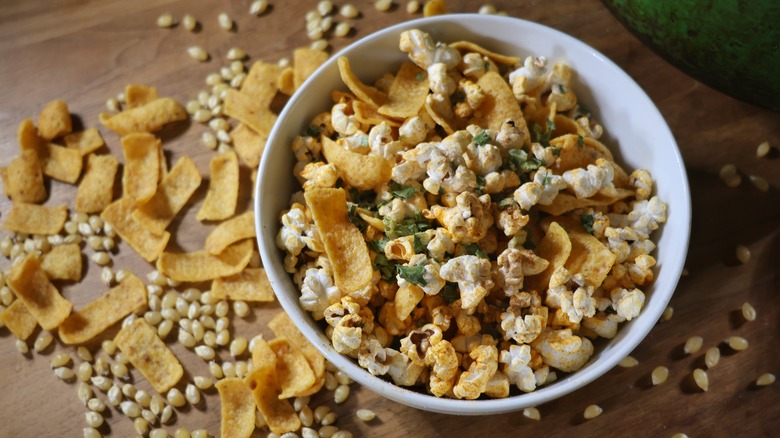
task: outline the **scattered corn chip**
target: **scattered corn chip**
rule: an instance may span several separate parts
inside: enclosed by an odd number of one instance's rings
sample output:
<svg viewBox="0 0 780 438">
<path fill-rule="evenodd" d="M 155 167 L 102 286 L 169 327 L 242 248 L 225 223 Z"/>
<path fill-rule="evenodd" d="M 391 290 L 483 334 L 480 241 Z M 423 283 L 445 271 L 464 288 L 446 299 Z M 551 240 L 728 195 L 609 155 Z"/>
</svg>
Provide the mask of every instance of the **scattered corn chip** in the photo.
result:
<svg viewBox="0 0 780 438">
<path fill-rule="evenodd" d="M 72 309 L 72 303 L 64 298 L 50 281 L 41 267 L 40 263 L 33 255 L 28 255 L 13 267 L 7 281 L 9 285 L 43 329 L 51 330 L 57 327 L 70 313 Z"/>
<path fill-rule="evenodd" d="M 424 105 L 429 91 L 429 82 L 426 72 L 411 62 L 405 62 L 396 75 L 388 92 L 387 98 L 387 102 L 378 109 L 378 112 L 386 116 L 395 117 L 408 118 L 417 115 Z"/>
<path fill-rule="evenodd" d="M 279 398 L 280 391 L 276 369 L 276 356 L 264 340 L 260 339 L 255 342 L 257 352 L 253 351 L 254 370 L 246 378 L 246 383 L 252 392 L 257 407 L 265 418 L 268 425 L 272 432 L 279 434 L 296 431 L 301 427 L 301 422 L 293 407 L 288 400 Z"/>
<path fill-rule="evenodd" d="M 125 241 L 148 262 L 152 262 L 156 260 L 165 248 L 170 237 L 170 233 L 165 232 L 160 235 L 153 234 L 132 218 L 132 213 L 135 208 L 135 204 L 133 200 L 128 198 L 121 198 L 108 206 L 101 215 L 104 220 L 111 225 L 118 235 Z"/>
<path fill-rule="evenodd" d="M 114 183 L 118 169 L 118 161 L 113 155 L 94 155 L 90 154 L 87 161 L 86 171 L 82 180 L 79 185 L 76 197 L 75 207 L 76 211 L 87 213 L 95 213 L 100 212 L 106 208 L 111 202 L 113 198 Z"/>
<path fill-rule="evenodd" d="M 151 326 L 142 318 L 137 318 L 130 324 L 121 329 L 114 339 L 116 345 L 129 360 L 141 373 L 158 393 L 163 393 L 178 383 L 183 375 L 183 369 L 177 358 L 159 337 L 155 328 Z"/>
<path fill-rule="evenodd" d="M 240 123 L 237 127 L 230 132 L 231 139 L 237 154 L 242 161 L 250 168 L 256 168 L 259 164 L 266 144 L 267 138 L 261 135 L 242 123 Z"/>
<path fill-rule="evenodd" d="M 83 160 L 82 155 L 78 150 L 52 144 L 46 144 L 39 148 L 39 158 L 41 162 L 42 170 L 43 174 L 67 183 L 74 184 L 78 179 L 81 173 Z"/>
<path fill-rule="evenodd" d="M 347 57 L 342 56 L 338 58 L 338 63 L 341 79 L 349 89 L 360 100 L 378 108 L 382 106 L 386 102 L 387 98 L 386 94 L 371 86 L 362 83 L 357 77 L 351 69 L 350 62 Z"/>
<path fill-rule="evenodd" d="M 228 277 L 218 278 L 213 281 L 211 291 L 213 296 L 217 299 L 224 299 L 259 302 L 270 302 L 274 301 L 274 293 L 266 274 L 264 268 L 247 268 L 239 273 Z"/>
<path fill-rule="evenodd" d="M 399 287 L 394 298 L 395 312 L 398 319 L 402 321 L 406 319 L 420 302 L 425 295 L 423 289 L 411 283 L 403 287 Z"/>
<path fill-rule="evenodd" d="M 151 86 L 129 84 L 125 88 L 125 100 L 127 108 L 130 109 L 140 107 L 158 99 L 158 94 L 156 88 Z"/>
<path fill-rule="evenodd" d="M 297 90 L 309 76 L 327 60 L 329 56 L 325 51 L 315 50 L 308 48 L 298 48 L 293 53 L 293 81 L 294 89 Z"/>
<path fill-rule="evenodd" d="M 240 89 L 241 93 L 252 98 L 258 106 L 269 108 L 278 90 L 278 79 L 282 69 L 276 64 L 272 64 L 259 61 L 253 64 L 249 72 L 243 82 Z"/>
<path fill-rule="evenodd" d="M 82 156 L 92 153 L 104 145 L 104 141 L 100 133 L 97 128 L 89 128 L 83 131 L 69 134 L 64 137 L 64 140 L 66 147 L 78 150 Z"/>
<path fill-rule="evenodd" d="M 132 214 L 133 219 L 155 235 L 161 235 L 194 193 L 201 183 L 202 178 L 194 162 L 188 157 L 184 155 L 170 171 L 157 188 L 157 192 L 145 203 L 139 206 Z"/>
<path fill-rule="evenodd" d="M 266 107 L 261 106 L 250 97 L 243 94 L 233 89 L 229 89 L 225 97 L 223 109 L 225 114 L 242 122 L 261 135 L 267 136 L 270 132 L 276 120 L 277 116 Z"/>
<path fill-rule="evenodd" d="M 5 192 L 7 196 L 16 202 L 33 203 L 37 203 L 46 199 L 47 195 L 40 166 L 38 155 L 35 150 L 22 150 L 19 156 L 14 159 L 7 167 L 3 169 L 2 178 Z"/>
<path fill-rule="evenodd" d="M 295 70 L 291 67 L 285 67 L 280 73 L 278 80 L 278 87 L 280 92 L 289 96 L 291 96 L 295 91 Z"/>
<path fill-rule="evenodd" d="M 165 124 L 187 119 L 187 113 L 181 105 L 171 98 L 159 98 L 139 107 L 128 109 L 115 115 L 106 114 L 104 113 L 100 115 L 101 122 L 107 127 L 121 136 L 125 136 L 132 133 L 147 132 L 154 132 L 160 130 Z"/>
<path fill-rule="evenodd" d="M 89 341 L 134 311 L 147 304 L 146 289 L 142 281 L 134 275 L 130 275 L 121 283 L 87 305 L 82 309 L 73 313 L 60 325 L 59 330 L 60 339 L 66 344 L 79 344 Z"/>
<path fill-rule="evenodd" d="M 393 164 L 388 160 L 380 156 L 372 155 L 364 155 L 349 150 L 339 145 L 326 136 L 322 136 L 322 146 L 323 154 L 329 163 L 335 165 L 340 175 L 349 185 L 361 190 L 373 189 L 382 185 L 390 180 Z"/>
<path fill-rule="evenodd" d="M 63 244 L 54 247 L 47 253 L 42 256 L 41 266 L 47 275 L 49 279 L 80 281 L 82 274 L 82 255 L 81 250 L 78 244 Z"/>
<path fill-rule="evenodd" d="M 198 212 L 196 217 L 198 221 L 211 220 L 224 220 L 234 215 L 238 199 L 239 189 L 239 166 L 237 156 L 235 152 L 229 151 L 216 156 L 211 160 L 210 165 L 211 177 L 207 194 L 203 205 Z"/>
<path fill-rule="evenodd" d="M 321 353 L 311 344 L 295 325 L 286 312 L 279 312 L 267 325 L 274 333 L 278 337 L 284 337 L 292 344 L 304 354 L 318 382 L 312 389 L 313 391 L 309 391 L 309 395 L 317 392 L 324 382 L 325 368 L 325 360 Z"/>
<path fill-rule="evenodd" d="M 169 253 L 163 252 L 157 260 L 157 269 L 167 277 L 177 281 L 188 282 L 196 282 L 210 280 L 220 277 L 227 277 L 238 273 L 246 267 L 252 255 L 254 243 L 251 239 L 228 246 L 220 255 L 213 255 L 204 250 L 191 253 Z"/>
<path fill-rule="evenodd" d="M 58 234 L 62 229 L 67 218 L 67 207 L 64 205 L 54 207 L 42 206 L 34 204 L 15 202 L 6 217 L 3 228 L 19 233 L 43 235 L 51 235 Z"/>
<path fill-rule="evenodd" d="M 248 385 L 241 379 L 237 377 L 228 377 L 220 380 L 216 382 L 215 386 L 219 394 L 221 406 L 221 436 L 224 438 L 234 438 L 247 437 L 251 436 L 255 428 L 255 414 L 256 408 L 254 396 Z"/>
<path fill-rule="evenodd" d="M 38 123 L 38 130 L 41 138 L 48 140 L 62 136 L 70 133 L 72 128 L 71 117 L 66 103 L 61 100 L 55 100 L 50 102 L 44 107 L 39 116 Z"/>
<path fill-rule="evenodd" d="M 38 324 L 36 319 L 29 311 L 24 303 L 20 300 L 16 300 L 0 314 L 4 324 L 18 339 L 23 340 L 27 339 L 34 331 Z"/>
<path fill-rule="evenodd" d="M 218 255 L 226 248 L 235 242 L 256 236 L 254 217 L 254 213 L 251 209 L 244 213 L 229 220 L 223 222 L 211 231 L 205 242 L 205 249 L 211 254 Z"/>
<path fill-rule="evenodd" d="M 156 192 L 160 174 L 158 170 L 160 166 L 160 159 L 161 141 L 151 134 L 145 133 L 138 133 L 125 136 L 121 140 L 125 158 L 123 178 L 123 196 L 132 200 L 137 204 L 141 204 L 152 198 Z"/>
<path fill-rule="evenodd" d="M 315 376 L 305 357 L 302 352 L 293 345 L 285 338 L 280 337 L 268 342 L 269 347 L 272 349 L 276 356 L 276 364 L 277 382 L 281 388 L 280 399 L 289 398 L 299 396 L 307 391 L 315 382 Z"/>
</svg>

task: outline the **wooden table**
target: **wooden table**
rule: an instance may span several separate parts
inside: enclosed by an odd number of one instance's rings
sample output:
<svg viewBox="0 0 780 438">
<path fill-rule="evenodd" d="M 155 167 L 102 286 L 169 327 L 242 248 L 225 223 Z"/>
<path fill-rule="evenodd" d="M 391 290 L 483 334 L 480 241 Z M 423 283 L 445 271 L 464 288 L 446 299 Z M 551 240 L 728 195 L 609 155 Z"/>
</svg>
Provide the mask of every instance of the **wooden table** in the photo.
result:
<svg viewBox="0 0 780 438">
<path fill-rule="evenodd" d="M 780 283 L 780 171 L 777 150 L 768 158 L 756 158 L 756 145 L 766 140 L 780 147 L 780 115 L 734 99 L 689 78 L 640 43 L 597 0 L 494 1 L 498 10 L 559 29 L 591 45 L 617 63 L 643 87 L 663 113 L 677 139 L 688 169 L 693 199 L 693 221 L 687 270 L 672 300 L 673 319 L 660 323 L 634 353 L 640 365 L 629 369 L 615 369 L 579 391 L 539 407 L 543 420 L 534 422 L 517 413 L 475 418 L 431 414 L 393 403 L 355 385 L 348 401 L 333 408 L 341 416 L 337 424 L 359 436 L 596 436 L 670 436 L 679 431 L 692 436 L 777 436 L 780 426 L 780 384 L 757 389 L 753 381 L 764 372 L 780 373 L 780 313 L 776 304 Z M 100 125 L 97 118 L 109 97 L 115 96 L 128 83 L 146 83 L 183 103 L 205 88 L 204 77 L 219 68 L 229 47 L 244 47 L 251 60 L 276 61 L 309 42 L 305 33 L 304 12 L 316 6 L 315 0 L 275 0 L 269 12 L 259 18 L 247 15 L 250 1 L 119 0 L 30 0 L 0 3 L 0 166 L 6 166 L 17 153 L 16 127 L 23 118 L 36 116 L 45 103 L 58 97 L 67 101 L 83 127 L 100 127 L 111 151 L 121 157 L 118 138 Z M 0 437 L 80 436 L 86 410 L 76 398 L 75 384 L 62 383 L 52 374 L 49 363 L 54 353 L 71 350 L 58 345 L 39 354 L 20 355 L 8 330 L 0 328 Z M 163 132 L 169 163 L 187 153 L 206 176 L 212 152 L 199 142 L 204 127 L 194 122 L 183 129 Z M 350 38 L 331 38 L 332 49 L 340 49 L 355 38 L 409 18 L 403 1 L 386 14 L 366 2 L 356 2 L 362 13 Z M 179 411 L 176 424 L 165 427 L 205 428 L 219 434 L 219 400 L 213 389 L 198 406 Z M 179 231 L 173 244 L 184 250 L 199 249 L 210 229 L 193 219 L 205 194 L 205 183 L 196 196 L 196 201 L 174 225 Z M 85 281 L 61 288 L 77 309 L 105 291 L 95 264 L 88 260 Z M 710 390 L 705 393 L 691 389 L 690 371 L 703 365 L 703 351 L 719 344 L 724 357 L 710 373 Z M 278 310 L 278 304 L 252 306 L 252 317 L 235 322 L 235 332 L 247 336 L 259 332 L 270 334 L 264 323 Z M 160 30 L 154 22 L 162 12 L 171 12 L 179 20 L 188 12 L 202 23 L 201 31 L 192 34 L 181 27 Z M 114 258 L 115 268 L 126 267 L 143 276 L 153 268 L 123 244 Z M 113 409 L 101 431 L 117 436 L 134 436 L 132 422 Z M 745 175 L 742 186 L 729 190 L 717 175 L 725 163 L 734 163 Z M 188 350 L 172 345 L 191 375 L 207 373 L 205 364 Z M 73 202 L 74 187 L 52 182 L 49 203 Z M 210 63 L 197 63 L 187 56 L 185 48 L 199 43 L 213 54 Z M 720 342 L 732 334 L 747 337 L 751 347 L 735 354 Z M 682 353 L 682 344 L 693 334 L 704 337 L 704 350 L 689 357 Z M 669 381 L 653 388 L 649 372 L 661 364 L 670 369 Z M 223 10 L 236 19 L 236 32 L 219 30 L 216 16 Z M 452 12 L 476 12 L 482 1 L 450 1 Z M 759 311 L 756 322 L 743 322 L 738 309 L 748 300 Z M 357 420 L 353 412 L 362 407 L 373 409 L 379 418 L 367 424 Z M 759 175 L 771 182 L 768 194 L 750 185 L 746 175 Z M 605 411 L 595 420 L 583 421 L 582 410 L 595 402 Z M 734 248 L 742 243 L 753 253 L 749 263 L 737 263 Z M 3 196 L 0 214 L 7 214 L 11 203 Z M 316 402 L 327 402 L 333 394 L 321 394 Z"/>
</svg>

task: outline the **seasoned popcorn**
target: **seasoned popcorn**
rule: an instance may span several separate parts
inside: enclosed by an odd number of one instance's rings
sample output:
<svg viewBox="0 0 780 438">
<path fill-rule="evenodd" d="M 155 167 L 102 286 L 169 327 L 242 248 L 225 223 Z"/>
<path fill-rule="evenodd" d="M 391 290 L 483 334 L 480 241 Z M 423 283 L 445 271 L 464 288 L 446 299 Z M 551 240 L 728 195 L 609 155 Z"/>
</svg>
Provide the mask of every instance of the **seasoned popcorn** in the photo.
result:
<svg viewBox="0 0 780 438">
<path fill-rule="evenodd" d="M 532 391 L 584 366 L 594 352 L 593 339 L 615 337 L 622 322 L 639 317 L 645 300 L 644 288 L 653 282 L 657 268 L 651 236 L 666 220 L 666 206 L 653 192 L 653 178 L 645 168 L 626 173 L 599 140 L 604 130 L 579 103 L 571 84 L 572 69 L 560 62 L 549 67 L 546 58 L 529 56 L 517 65 L 502 64 L 504 58 L 434 41 L 429 34 L 416 30 L 402 33 L 399 47 L 419 69 L 415 80 L 427 80 L 427 95 L 414 97 L 420 107 L 401 118 L 388 115 L 384 108 L 402 74 L 386 73 L 372 85 L 348 83 L 349 89 L 359 95 L 335 92 L 331 109 L 314 117 L 309 128 L 290 145 L 297 162 L 293 170 L 307 197 L 320 190 L 344 190 L 346 205 L 330 207 L 348 220 L 349 233 L 359 232 L 364 241 L 341 246 L 345 253 L 368 251 L 373 275 L 355 290 L 341 290 L 323 242 L 348 232 L 318 227 L 301 191 L 292 196 L 289 209 L 281 212 L 277 246 L 285 253 L 285 266 L 300 289 L 300 305 L 321 323 L 335 350 L 357 361 L 361 367 L 400 386 L 415 386 L 435 396 L 465 399 L 498 398 Z M 365 162 L 388 164 L 384 177 L 363 178 L 361 161 L 349 170 L 323 156 L 323 136 Z M 498 102 L 481 78 L 502 77 L 513 101 Z M 373 181 L 359 189 L 345 181 Z M 365 107 L 375 112 L 367 122 Z M 554 221 L 559 232 L 547 232 Z"/>
</svg>

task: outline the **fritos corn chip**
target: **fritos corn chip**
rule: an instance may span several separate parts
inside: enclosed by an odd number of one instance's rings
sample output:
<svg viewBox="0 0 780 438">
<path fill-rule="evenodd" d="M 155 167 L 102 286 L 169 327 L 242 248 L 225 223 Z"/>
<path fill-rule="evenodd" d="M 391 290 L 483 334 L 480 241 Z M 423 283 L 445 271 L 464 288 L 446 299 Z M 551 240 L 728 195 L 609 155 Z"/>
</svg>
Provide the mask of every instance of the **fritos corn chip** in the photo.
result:
<svg viewBox="0 0 780 438">
<path fill-rule="evenodd" d="M 14 300 L 0 315 L 5 325 L 18 339 L 23 340 L 27 339 L 34 331 L 38 324 L 37 320 L 29 311 L 24 303 L 20 300 Z"/>
<path fill-rule="evenodd" d="M 194 162 L 189 157 L 184 156 L 177 163 L 159 185 L 154 196 L 135 210 L 132 215 L 135 220 L 154 234 L 161 235 L 179 212 L 184 206 L 201 183 L 202 178 Z"/>
<path fill-rule="evenodd" d="M 70 313 L 72 309 L 72 303 L 64 298 L 50 281 L 41 267 L 40 262 L 32 255 L 28 255 L 13 267 L 7 281 L 9 285 L 43 329 L 51 330 L 57 327 Z"/>
<path fill-rule="evenodd" d="M 398 120 L 382 114 L 374 107 L 369 104 L 359 101 L 353 101 L 352 105 L 355 115 L 359 122 L 363 124 L 376 125 L 384 122 L 385 123 L 392 127 L 399 127 L 402 123 Z"/>
<path fill-rule="evenodd" d="M 67 218 L 67 207 L 64 205 L 53 207 L 43 206 L 18 202 L 15 202 L 11 210 L 7 215 L 4 223 L 3 228 L 19 233 L 35 234 L 40 235 L 51 235 L 58 234 L 62 229 Z"/>
<path fill-rule="evenodd" d="M 284 337 L 292 344 L 304 354 L 318 382 L 315 384 L 316 389 L 312 393 L 316 393 L 324 382 L 325 366 L 325 360 L 321 353 L 313 346 L 299 330 L 292 321 L 287 313 L 283 312 L 279 312 L 267 325 L 274 333 L 278 337 Z M 317 383 L 320 387 L 316 387 Z"/>
<path fill-rule="evenodd" d="M 276 365 L 276 355 L 263 339 L 257 339 L 255 343 L 257 352 L 253 351 L 253 358 L 254 370 L 246 377 L 245 382 L 252 392 L 257 407 L 265 418 L 268 425 L 272 432 L 280 434 L 297 430 L 301 427 L 300 419 L 288 400 L 279 398 L 280 391 Z"/>
<path fill-rule="evenodd" d="M 107 127 L 121 136 L 125 136 L 132 133 L 147 132 L 154 132 L 160 130 L 165 124 L 187 119 L 187 114 L 183 107 L 173 99 L 164 97 L 157 99 L 138 107 L 126 110 L 114 115 L 102 113 L 99 120 Z"/>
<path fill-rule="evenodd" d="M 33 150 L 21 150 L 20 155 L 13 160 L 8 167 L 3 169 L 2 178 L 6 195 L 14 201 L 28 203 L 37 203 L 43 201 L 47 196 L 39 161 L 37 151 Z"/>
<path fill-rule="evenodd" d="M 218 278 L 213 281 L 211 291 L 213 296 L 217 299 L 224 299 L 248 301 L 261 302 L 270 302 L 274 300 L 274 293 L 266 274 L 264 268 L 247 268 L 242 271 L 231 276 Z"/>
<path fill-rule="evenodd" d="M 123 196 L 132 200 L 137 204 L 141 204 L 152 198 L 156 192 L 160 174 L 158 170 L 160 166 L 160 157 L 161 141 L 151 134 L 147 133 L 137 133 L 124 136 L 121 141 L 125 158 L 125 162 L 123 174 Z"/>
<path fill-rule="evenodd" d="M 254 396 L 248 385 L 241 378 L 235 377 L 227 377 L 216 382 L 215 386 L 219 394 L 221 406 L 221 436 L 224 438 L 238 438 L 251 436 L 255 428 L 255 414 L 256 408 Z"/>
<path fill-rule="evenodd" d="M 238 199 L 239 187 L 239 167 L 237 155 L 232 150 L 213 157 L 210 163 L 210 168 L 211 176 L 208 191 L 204 203 L 196 216 L 197 220 L 201 221 L 208 220 L 224 220 L 234 215 Z"/>
<path fill-rule="evenodd" d="M 278 87 L 280 92 L 289 96 L 291 96 L 295 91 L 295 72 L 293 67 L 285 67 L 280 73 L 278 80 Z"/>
<path fill-rule="evenodd" d="M 230 132 L 231 139 L 237 154 L 242 161 L 250 168 L 256 168 L 259 164 L 266 144 L 267 138 L 261 135 L 242 123 L 240 123 L 237 127 Z"/>
<path fill-rule="evenodd" d="M 531 137 L 518 102 L 514 97 L 512 90 L 504 79 L 497 72 L 487 72 L 477 81 L 477 85 L 485 92 L 485 97 L 479 108 L 478 114 L 481 115 L 470 122 L 486 128 L 498 130 L 505 121 L 510 120 L 514 121 L 516 127 L 525 133 L 524 140 L 526 144 L 530 144 Z"/>
<path fill-rule="evenodd" d="M 67 183 L 74 184 L 78 179 L 81 174 L 83 161 L 80 151 L 49 143 L 41 146 L 39 150 L 39 157 L 41 161 L 42 170 L 43 174 Z"/>
<path fill-rule="evenodd" d="M 147 261 L 151 262 L 155 261 L 165 248 L 171 235 L 167 231 L 159 235 L 153 234 L 132 218 L 132 213 L 135 208 L 135 204 L 133 200 L 128 198 L 121 198 L 108 206 L 100 216 L 112 226 L 116 233 Z"/>
<path fill-rule="evenodd" d="M 127 108 L 130 109 L 140 107 L 158 99 L 158 94 L 156 89 L 157 88 L 143 85 L 129 84 L 125 87 L 125 100 Z"/>
<path fill-rule="evenodd" d="M 293 53 L 293 81 L 294 89 L 297 90 L 310 75 L 328 59 L 328 54 L 325 52 L 308 48 L 298 48 Z"/>
<path fill-rule="evenodd" d="M 79 185 L 77 192 L 75 206 L 76 211 L 88 213 L 95 213 L 100 212 L 106 208 L 111 202 L 113 198 L 114 183 L 118 169 L 118 161 L 113 155 L 96 155 L 90 154 L 87 160 L 86 170 L 83 178 Z"/>
<path fill-rule="evenodd" d="M 140 279 L 134 275 L 131 275 L 118 285 L 88 304 L 83 308 L 73 313 L 63 321 L 59 328 L 60 339 L 66 344 L 80 344 L 90 340 L 142 306 L 146 305 L 147 299 L 146 287 Z"/>
<path fill-rule="evenodd" d="M 49 279 L 55 280 L 56 279 L 61 280 L 80 281 L 82 274 L 82 255 L 81 250 L 78 244 L 64 244 L 55 246 L 47 253 L 42 256 L 41 267 L 47 275 Z"/>
<path fill-rule="evenodd" d="M 38 129 L 40 137 L 46 140 L 50 140 L 70 133 L 72 128 L 72 123 L 70 114 L 66 102 L 58 99 L 50 102 L 43 108 L 39 116 L 38 123 Z"/>
<path fill-rule="evenodd" d="M 459 41 L 450 44 L 450 46 L 462 52 L 468 53 L 469 52 L 475 52 L 487 57 L 497 63 L 512 66 L 521 63 L 522 59 L 518 57 L 499 54 L 486 49 L 473 42 L 465 41 Z"/>
<path fill-rule="evenodd" d="M 529 290 L 542 291 L 548 288 L 550 278 L 557 267 L 564 266 L 571 252 L 572 244 L 566 231 L 556 222 L 551 222 L 544 237 L 536 247 L 534 251 L 538 257 L 547 260 L 549 264 L 547 268 L 539 274 L 530 276 L 525 279 L 525 288 Z"/>
<path fill-rule="evenodd" d="M 104 145 L 104 141 L 100 133 L 97 128 L 88 128 L 86 130 L 69 134 L 64 137 L 64 144 L 69 148 L 78 150 L 82 156 L 92 153 Z"/>
<path fill-rule="evenodd" d="M 581 208 L 611 205 L 611 204 L 634 195 L 632 190 L 618 188 L 616 196 L 606 196 L 601 194 L 597 194 L 589 198 L 577 198 L 576 196 L 566 193 L 559 193 L 550 205 L 546 206 L 539 206 L 540 210 L 551 215 L 556 216 Z"/>
<path fill-rule="evenodd" d="M 256 236 L 254 217 L 254 212 L 248 209 L 245 213 L 223 222 L 211 231 L 205 242 L 205 249 L 210 253 L 215 255 L 219 254 L 226 248 L 235 242 Z"/>
<path fill-rule="evenodd" d="M 610 251 L 606 246 L 593 236 L 584 230 L 580 224 L 573 221 L 561 221 L 561 224 L 567 232 L 571 242 L 571 252 L 565 264 L 566 269 L 573 273 L 581 273 L 589 283 L 595 287 L 599 287 L 611 269 L 616 259 L 615 254 Z"/>
<path fill-rule="evenodd" d="M 361 190 L 366 190 L 375 188 L 389 181 L 391 177 L 392 167 L 392 163 L 388 160 L 380 156 L 372 155 L 364 155 L 349 150 L 339 145 L 326 136 L 322 136 L 322 148 L 323 154 L 329 162 L 335 165 L 341 177 L 352 186 Z"/>
<path fill-rule="evenodd" d="M 346 196 L 344 189 L 333 189 L 316 188 L 305 191 L 304 195 L 311 212 L 314 221 L 320 231 L 322 240 L 333 269 L 333 273 L 336 285 L 346 293 L 358 291 L 369 285 L 373 274 L 373 270 L 366 243 L 361 233 L 355 225 L 350 222 L 347 211 Z"/>
<path fill-rule="evenodd" d="M 424 105 L 429 89 L 428 77 L 426 72 L 411 62 L 405 62 L 396 75 L 388 92 L 387 98 L 387 102 L 378 109 L 379 113 L 387 116 L 394 117 L 408 118 L 417 115 Z"/>
<path fill-rule="evenodd" d="M 364 84 L 360 80 L 351 69 L 349 58 L 342 56 L 338 58 L 339 70 L 342 80 L 353 94 L 359 99 L 377 108 L 381 107 L 387 101 L 387 95 L 374 87 Z"/>
<path fill-rule="evenodd" d="M 225 96 L 223 109 L 225 114 L 242 122 L 261 135 L 267 136 L 270 132 L 277 118 L 276 114 L 266 107 L 260 105 L 251 97 L 230 88 Z"/>
<path fill-rule="evenodd" d="M 159 337 L 156 330 L 142 318 L 138 318 L 128 325 L 122 328 L 114 339 L 115 344 L 127 357 L 133 365 L 149 382 L 158 393 L 164 393 L 179 382 L 183 374 L 183 369 L 177 358 Z"/>
<path fill-rule="evenodd" d="M 253 64 L 249 72 L 241 85 L 240 92 L 253 98 L 258 106 L 269 107 L 278 89 L 278 79 L 282 69 L 276 64 L 272 64 L 259 61 Z"/>
<path fill-rule="evenodd" d="M 246 240 L 227 247 L 223 252 L 217 255 L 213 255 L 204 250 L 191 253 L 162 253 L 157 260 L 157 269 L 162 273 L 173 280 L 185 282 L 196 282 L 210 280 L 220 277 L 224 277 L 236 274 L 245 268 L 251 258 L 253 250 L 253 240 Z"/>
<path fill-rule="evenodd" d="M 268 342 L 269 347 L 272 349 L 276 356 L 276 362 L 277 382 L 281 388 L 280 399 L 290 398 L 300 395 L 310 388 L 315 382 L 315 376 L 303 353 L 290 343 L 286 338 L 279 337 Z"/>
</svg>

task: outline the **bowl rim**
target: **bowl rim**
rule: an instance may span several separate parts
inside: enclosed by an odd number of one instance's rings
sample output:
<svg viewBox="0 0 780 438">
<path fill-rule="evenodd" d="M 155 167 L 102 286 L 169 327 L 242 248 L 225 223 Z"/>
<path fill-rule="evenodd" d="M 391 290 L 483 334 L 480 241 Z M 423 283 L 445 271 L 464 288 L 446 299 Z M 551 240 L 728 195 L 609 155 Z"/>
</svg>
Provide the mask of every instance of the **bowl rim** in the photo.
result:
<svg viewBox="0 0 780 438">
<path fill-rule="evenodd" d="M 483 415 L 504 413 L 542 404 L 571 393 L 602 376 L 639 345 L 653 327 L 655 323 L 644 323 L 638 327 L 632 327 L 632 331 L 610 348 L 610 356 L 600 358 L 595 362 L 589 361 L 583 368 L 548 386 L 544 386 L 533 391 L 504 398 L 469 400 L 442 398 L 405 388 L 373 375 L 349 358 L 337 352 L 321 331 L 315 331 L 311 325 L 296 322 L 311 320 L 311 316 L 299 306 L 298 301 L 276 291 L 276 287 L 284 287 L 285 282 L 273 268 L 265 270 L 279 302 L 302 333 L 326 359 L 367 389 L 393 401 L 422 410 L 440 413 L 464 415 Z M 639 103 L 651 116 L 658 119 L 661 132 L 657 132 L 659 137 L 671 142 L 674 155 L 671 159 L 680 172 L 682 186 L 677 188 L 685 202 L 674 206 L 673 214 L 686 226 L 681 231 L 685 237 L 683 242 L 677 242 L 682 255 L 682 262 L 664 266 L 671 279 L 667 290 L 653 289 L 653 296 L 663 293 L 663 300 L 655 299 L 653 307 L 645 305 L 640 316 L 645 321 L 658 321 L 672 296 L 681 277 L 690 237 L 691 211 L 690 190 L 681 154 L 670 128 L 654 103 L 641 87 L 620 67 L 593 47 L 565 33 L 545 25 L 513 17 L 469 13 L 441 15 L 405 21 L 367 35 L 335 53 L 306 80 L 285 105 L 267 139 L 266 147 L 273 147 L 274 141 L 280 134 L 282 123 L 290 114 L 316 77 L 337 63 L 338 56 L 348 55 L 367 43 L 413 28 L 460 21 L 464 19 L 479 20 L 489 23 L 494 20 L 556 37 L 575 50 L 585 52 L 619 75 L 638 92 L 643 101 Z M 263 229 L 272 224 L 264 225 L 261 211 L 263 178 L 271 164 L 266 152 L 261 159 L 254 189 L 257 240 L 264 266 L 278 265 L 279 251 L 275 244 L 275 237 L 263 233 Z M 283 272 L 289 284 L 289 273 Z"/>
</svg>

